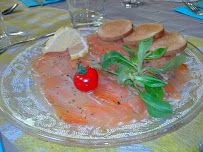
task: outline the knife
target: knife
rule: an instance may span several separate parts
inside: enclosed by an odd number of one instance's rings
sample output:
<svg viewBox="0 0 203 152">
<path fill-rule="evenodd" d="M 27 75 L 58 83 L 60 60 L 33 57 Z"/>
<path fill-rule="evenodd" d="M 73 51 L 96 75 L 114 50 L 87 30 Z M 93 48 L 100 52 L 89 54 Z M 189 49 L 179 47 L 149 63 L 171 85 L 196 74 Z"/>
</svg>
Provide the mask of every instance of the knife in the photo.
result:
<svg viewBox="0 0 203 152">
<path fill-rule="evenodd" d="M 27 40 L 21 41 L 18 42 L 7 46 L 3 48 L 0 48 L 0 54 L 4 52 L 9 48 L 20 44 L 26 43 L 32 41 L 38 40 L 44 38 L 53 36 L 55 33 L 54 31 L 53 33 L 51 33 L 41 36 L 33 38 Z"/>
<path fill-rule="evenodd" d="M 33 0 L 42 6 L 45 4 L 41 1 L 43 0 Z"/>
</svg>

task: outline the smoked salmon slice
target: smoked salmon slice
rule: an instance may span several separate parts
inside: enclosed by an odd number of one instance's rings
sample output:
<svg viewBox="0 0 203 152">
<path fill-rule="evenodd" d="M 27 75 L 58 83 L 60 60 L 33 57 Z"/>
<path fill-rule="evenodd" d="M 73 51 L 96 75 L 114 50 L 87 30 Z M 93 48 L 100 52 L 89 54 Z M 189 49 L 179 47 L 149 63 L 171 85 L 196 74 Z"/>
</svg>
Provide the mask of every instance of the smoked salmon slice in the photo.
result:
<svg viewBox="0 0 203 152">
<path fill-rule="evenodd" d="M 84 66 L 87 65 L 91 62 L 100 64 L 102 58 L 105 53 L 110 50 L 114 50 L 119 52 L 124 55 L 128 53 L 123 50 L 121 41 L 108 42 L 102 41 L 94 34 L 87 37 L 87 41 L 90 47 L 90 53 L 83 58 L 76 60 L 71 60 L 70 56 L 67 51 L 62 52 L 41 54 L 33 59 L 31 63 L 31 67 L 35 73 L 34 78 L 35 83 L 39 88 L 49 104 L 51 104 L 58 118 L 70 124 L 88 125 L 109 128 L 132 123 L 136 121 L 139 121 L 147 117 L 146 106 L 139 96 L 135 94 L 133 89 L 128 86 L 120 85 L 116 82 L 115 77 L 104 72 L 97 70 L 99 78 L 98 86 L 92 93 L 83 93 L 76 89 L 73 82 L 73 78 L 77 70 L 78 62 Z M 167 97 L 173 97 L 178 96 L 183 86 L 189 77 L 188 70 L 186 65 L 183 65 L 169 75 L 171 79 L 164 88 Z M 151 66 L 160 67 L 171 57 L 166 57 L 158 60 L 146 62 L 144 66 Z"/>
<path fill-rule="evenodd" d="M 171 79 L 167 81 L 168 83 L 167 85 L 163 87 L 164 91 L 167 96 L 168 97 L 176 99 L 180 99 L 181 98 L 181 94 L 180 96 L 179 92 L 184 89 L 183 88 L 185 83 L 188 79 L 189 78 L 189 74 L 187 66 L 184 64 L 183 64 L 180 66 L 172 72 L 172 74 Z"/>
<path fill-rule="evenodd" d="M 118 126 L 120 125 L 132 123 L 132 122 L 135 118 L 136 114 L 132 108 L 126 103 L 119 105 L 110 105 L 106 106 L 98 105 L 85 105 L 84 108 L 84 113 L 85 113 L 90 125 L 98 126 L 103 128 L 111 126 L 112 127 Z"/>
<path fill-rule="evenodd" d="M 104 103 L 113 104 L 119 104 L 123 102 L 125 102 L 125 100 L 128 96 L 128 90 L 126 86 L 122 85 L 120 85 L 114 80 L 109 79 L 107 76 L 102 73 L 103 72 L 98 71 L 99 79 L 98 85 L 96 89 L 93 91 L 92 96 L 99 101 L 104 104 Z"/>
<path fill-rule="evenodd" d="M 54 108 L 57 116 L 64 121 L 71 124 L 78 124 L 82 125 L 89 124 L 88 120 L 85 119 L 87 118 L 81 115 L 76 115 L 81 113 L 80 112 L 79 109 L 77 112 L 74 108 L 76 114 L 70 110 L 63 109 L 62 107 L 56 106 Z"/>
<path fill-rule="evenodd" d="M 138 95 L 134 97 L 128 101 L 129 106 L 131 106 L 136 113 L 137 114 L 135 119 L 138 121 L 139 121 L 146 117 L 147 113 L 146 107 L 144 102 L 140 97 L 139 95 Z"/>
<path fill-rule="evenodd" d="M 95 58 L 96 59 L 99 61 L 101 61 L 104 54 L 109 51 L 112 50 L 116 51 L 123 55 L 124 56 L 129 56 L 129 54 L 123 49 L 123 45 L 124 45 L 123 41 L 118 40 L 118 41 L 109 42 L 100 40 L 97 35 L 98 34 L 92 34 L 94 35 L 87 36 L 87 38 L 86 39 L 90 49 L 89 51 Z M 134 50 L 136 50 L 136 46 L 129 45 L 130 48 Z"/>
</svg>

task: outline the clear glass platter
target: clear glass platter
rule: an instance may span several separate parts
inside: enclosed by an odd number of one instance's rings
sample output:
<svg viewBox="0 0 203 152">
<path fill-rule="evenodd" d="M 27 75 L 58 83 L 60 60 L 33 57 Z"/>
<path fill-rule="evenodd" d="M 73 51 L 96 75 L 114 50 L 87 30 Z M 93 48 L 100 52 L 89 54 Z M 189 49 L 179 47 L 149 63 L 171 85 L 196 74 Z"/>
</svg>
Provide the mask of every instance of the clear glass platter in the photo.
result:
<svg viewBox="0 0 203 152">
<path fill-rule="evenodd" d="M 45 99 L 39 90 L 34 84 L 32 78 L 32 74 L 30 66 L 30 62 L 33 57 L 38 55 L 41 53 L 43 46 L 47 39 L 44 39 L 24 49 L 11 53 L 6 52 L 0 56 L 1 66 L 4 66 L 4 70 L 1 74 L 1 88 L 0 109 L 7 119 L 22 130 L 30 134 L 49 141 L 67 145 L 81 146 L 98 147 L 120 146 L 134 143 L 138 143 L 156 138 L 160 136 L 175 130 L 186 124 L 194 118 L 203 108 L 203 55 L 200 50 L 190 43 L 189 42 L 187 48 L 181 53 L 186 55 L 187 59 L 186 63 L 189 69 L 190 74 L 190 78 L 181 94 L 183 98 L 180 102 L 170 102 L 174 109 L 174 112 L 172 116 L 165 119 L 147 118 L 138 122 L 128 125 L 118 126 L 120 127 L 102 129 L 83 125 L 70 125 L 57 118 L 49 109 L 44 103 Z M 85 35 L 90 34 L 83 31 Z"/>
</svg>

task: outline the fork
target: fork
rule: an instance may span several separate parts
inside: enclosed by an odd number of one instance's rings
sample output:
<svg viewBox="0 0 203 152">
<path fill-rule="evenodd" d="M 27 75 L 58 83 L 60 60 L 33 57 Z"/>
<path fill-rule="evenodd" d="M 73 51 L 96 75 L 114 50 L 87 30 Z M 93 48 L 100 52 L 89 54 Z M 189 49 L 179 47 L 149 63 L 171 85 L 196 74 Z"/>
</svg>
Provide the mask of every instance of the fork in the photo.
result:
<svg viewBox="0 0 203 152">
<path fill-rule="evenodd" d="M 182 0 L 185 5 L 193 12 L 198 15 L 203 15 L 203 11 L 199 10 L 193 3 L 188 0 Z"/>
</svg>

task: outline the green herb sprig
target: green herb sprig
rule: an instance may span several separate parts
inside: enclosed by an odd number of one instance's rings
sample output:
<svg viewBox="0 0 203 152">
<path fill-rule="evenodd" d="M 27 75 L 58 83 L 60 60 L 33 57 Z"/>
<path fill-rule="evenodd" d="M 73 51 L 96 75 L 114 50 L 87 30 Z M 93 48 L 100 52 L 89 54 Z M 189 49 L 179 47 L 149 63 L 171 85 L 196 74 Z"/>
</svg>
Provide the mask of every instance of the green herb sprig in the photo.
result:
<svg viewBox="0 0 203 152">
<path fill-rule="evenodd" d="M 171 105 L 167 102 L 163 100 L 164 94 L 162 87 L 166 85 L 167 83 L 151 75 L 147 75 L 147 73 L 157 74 L 162 73 L 166 73 L 175 69 L 185 62 L 186 58 L 184 55 L 180 55 L 173 58 L 164 64 L 161 68 L 143 67 L 143 61 L 146 59 L 157 59 L 163 56 L 167 50 L 167 48 L 160 48 L 154 51 L 149 51 L 153 41 L 152 36 L 139 42 L 136 48 L 136 54 L 132 49 L 126 45 L 123 45 L 124 50 L 130 55 L 130 59 L 113 50 L 109 51 L 104 55 L 100 67 L 100 65 L 94 63 L 90 63 L 90 67 L 91 66 L 97 69 L 103 70 L 109 73 L 117 76 L 117 84 L 130 85 L 135 87 L 142 100 L 144 101 L 148 112 L 152 117 L 159 118 L 165 118 L 169 116 L 173 113 L 173 109 Z M 112 65 L 117 62 L 115 72 L 112 72 L 105 69 Z M 139 87 L 143 87 L 145 90 L 145 92 L 140 91 Z"/>
</svg>

